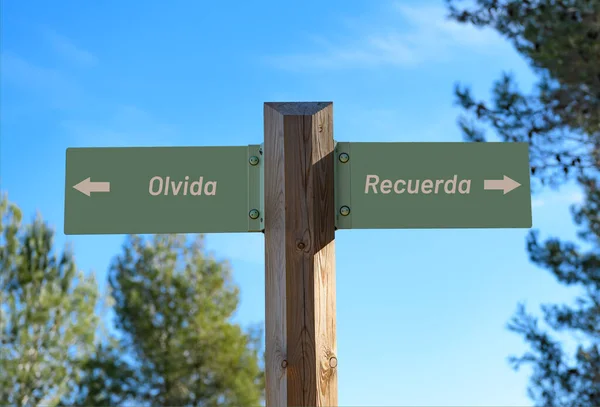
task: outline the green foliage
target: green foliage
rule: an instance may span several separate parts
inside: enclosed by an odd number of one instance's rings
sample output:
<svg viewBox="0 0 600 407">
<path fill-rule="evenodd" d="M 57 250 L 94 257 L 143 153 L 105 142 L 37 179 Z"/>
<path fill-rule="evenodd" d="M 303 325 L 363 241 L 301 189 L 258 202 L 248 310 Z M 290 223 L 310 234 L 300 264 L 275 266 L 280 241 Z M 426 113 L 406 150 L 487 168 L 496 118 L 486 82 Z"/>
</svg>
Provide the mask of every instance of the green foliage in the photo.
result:
<svg viewBox="0 0 600 407">
<path fill-rule="evenodd" d="M 467 114 L 461 117 L 459 122 L 467 139 L 473 141 L 484 141 L 484 127 L 490 127 L 505 141 L 529 141 L 533 175 L 544 184 L 557 185 L 571 174 L 579 176 L 587 170 L 597 168 L 600 158 L 599 140 L 600 130 L 600 14 L 600 2 L 596 0 L 477 0 L 474 10 L 456 8 L 457 0 L 447 0 L 452 19 L 479 27 L 491 27 L 510 41 L 538 75 L 539 80 L 532 94 L 524 94 L 518 88 L 512 75 L 507 73 L 494 84 L 491 104 L 476 100 L 467 87 L 457 86 L 456 91 L 458 102 L 465 110 Z"/>
<path fill-rule="evenodd" d="M 0 405 L 39 406 L 56 406 L 62 397 L 66 397 L 75 389 L 83 373 L 83 367 L 93 350 L 97 318 L 94 313 L 97 297 L 97 287 L 93 277 L 86 277 L 77 271 L 71 252 L 67 250 L 58 257 L 53 251 L 53 233 L 39 216 L 28 226 L 21 225 L 21 211 L 4 197 L 0 201 Z"/>
<path fill-rule="evenodd" d="M 506 73 L 494 85 L 491 105 L 475 100 L 468 88 L 457 86 L 456 96 L 465 113 L 459 121 L 467 141 L 485 141 L 483 127 L 491 127 L 503 141 L 529 141 L 533 177 L 542 183 L 556 187 L 573 175 L 584 189 L 586 199 L 582 206 L 573 209 L 574 220 L 580 228 L 579 236 L 587 248 L 555 238 L 540 243 L 537 230 L 528 237 L 528 252 L 533 263 L 550 270 L 561 284 L 580 287 L 582 293 L 574 306 L 544 305 L 542 310 L 546 324 L 555 331 L 572 334 L 579 347 L 571 356 L 558 339 L 538 326 L 538 321 L 520 306 L 508 329 L 523 335 L 532 350 L 521 357 L 511 359 L 517 369 L 523 362 L 535 367 L 528 392 L 538 405 L 592 407 L 600 406 L 600 193 L 597 180 L 600 167 L 600 0 L 476 0 L 473 10 L 456 8 L 457 0 L 446 0 L 453 20 L 481 27 L 490 27 L 512 42 L 518 52 L 530 63 L 539 80 L 532 94 L 524 94 L 518 89 L 512 76 Z"/>
<path fill-rule="evenodd" d="M 184 236 L 155 236 L 148 242 L 138 236 L 129 237 L 122 254 L 116 258 L 111 268 L 109 279 L 115 301 L 114 309 L 117 316 L 117 327 L 125 334 L 119 345 L 130 360 L 107 350 L 95 366 L 104 375 L 98 382 L 109 382 L 115 389 L 112 395 L 97 386 L 95 391 L 100 397 L 94 403 L 106 403 L 125 389 L 129 391 L 128 398 L 141 405 L 188 406 L 255 406 L 260 403 L 263 387 L 263 376 L 259 364 L 259 336 L 246 333 L 230 320 L 238 304 L 238 289 L 232 284 L 227 266 L 203 255 L 201 237 L 189 244 Z"/>
<path fill-rule="evenodd" d="M 193 406 L 255 406 L 260 404 L 264 386 L 263 374 L 259 364 L 260 332 L 245 332 L 230 320 L 238 305 L 238 289 L 231 282 L 230 272 L 226 265 L 204 257 L 200 237 L 189 245 L 184 236 L 158 236 L 148 242 L 137 236 L 130 237 L 111 268 L 110 279 L 118 326 L 124 335 L 121 340 L 109 335 L 97 343 L 98 316 L 94 313 L 98 300 L 97 285 L 92 277 L 86 277 L 77 271 L 71 252 L 67 250 L 60 256 L 53 254 L 53 233 L 39 216 L 31 225 L 22 226 L 20 209 L 3 198 L 0 204 L 0 405 L 39 406 L 97 406 L 120 405 L 134 402 L 138 405 Z"/>
<path fill-rule="evenodd" d="M 528 249 L 531 259 L 534 263 L 551 271 L 560 283 L 570 286 L 578 286 L 583 289 L 583 295 L 578 297 L 575 306 L 546 305 L 542 307 L 545 322 L 556 331 L 566 331 L 577 335 L 579 344 L 574 356 L 570 357 L 562 348 L 559 341 L 540 329 L 535 318 L 527 314 L 523 306 L 520 306 L 509 327 L 512 331 L 522 334 L 531 345 L 533 351 L 521 357 L 511 359 L 517 369 L 522 363 L 532 363 L 535 367 L 530 393 L 531 397 L 545 406 L 569 407 L 573 406 L 595 407 L 600 405 L 600 254 L 598 250 L 600 239 L 600 219 L 598 215 L 600 204 L 600 190 L 596 181 L 588 180 L 584 183 L 587 197 L 585 204 L 573 210 L 576 223 L 581 227 L 580 237 L 592 248 L 585 251 L 572 243 L 553 238 L 543 243 L 539 243 L 537 231 L 531 234 L 528 240 Z"/>
<path fill-rule="evenodd" d="M 122 350 L 114 338 L 108 338 L 107 343 L 98 343 L 94 355 L 87 360 L 83 367 L 84 374 L 80 381 L 77 393 L 68 400 L 62 400 L 61 406 L 80 406 L 84 407 L 97 406 L 115 406 L 123 404 L 135 396 L 135 388 L 138 384 L 135 379 L 135 373 L 122 358 Z"/>
</svg>

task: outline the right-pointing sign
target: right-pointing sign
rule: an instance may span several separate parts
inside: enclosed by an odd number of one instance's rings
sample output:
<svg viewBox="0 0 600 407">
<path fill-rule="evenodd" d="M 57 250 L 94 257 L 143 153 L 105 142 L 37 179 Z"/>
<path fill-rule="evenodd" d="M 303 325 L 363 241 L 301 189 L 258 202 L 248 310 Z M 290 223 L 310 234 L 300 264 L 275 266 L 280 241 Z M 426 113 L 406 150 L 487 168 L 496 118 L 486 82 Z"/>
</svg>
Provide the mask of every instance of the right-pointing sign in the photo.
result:
<svg viewBox="0 0 600 407">
<path fill-rule="evenodd" d="M 336 212 L 338 229 L 421 228 L 530 228 L 532 224 L 529 156 L 527 143 L 336 143 Z"/>
<path fill-rule="evenodd" d="M 484 190 L 502 190 L 505 194 L 513 190 L 521 185 L 521 184 L 517 182 L 506 176 L 500 180 L 484 180 Z"/>
</svg>

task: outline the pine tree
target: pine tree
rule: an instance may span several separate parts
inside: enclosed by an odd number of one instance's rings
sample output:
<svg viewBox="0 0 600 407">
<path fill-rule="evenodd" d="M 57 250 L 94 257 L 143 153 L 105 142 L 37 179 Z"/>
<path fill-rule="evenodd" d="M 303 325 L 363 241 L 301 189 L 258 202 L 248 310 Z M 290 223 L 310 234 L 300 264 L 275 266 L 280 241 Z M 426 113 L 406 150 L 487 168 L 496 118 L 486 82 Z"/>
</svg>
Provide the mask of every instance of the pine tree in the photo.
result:
<svg viewBox="0 0 600 407">
<path fill-rule="evenodd" d="M 262 372 L 259 366 L 258 337 L 244 331 L 229 320 L 238 306 L 238 288 L 232 284 L 229 267 L 204 255 L 201 236 L 189 244 L 184 236 L 171 235 L 159 236 L 146 240 L 138 236 L 129 237 L 121 255 L 116 258 L 111 268 L 109 279 L 115 301 L 118 328 L 124 333 L 121 345 L 127 356 L 127 375 L 110 382 L 130 380 L 131 399 L 142 405 L 187 406 L 259 406 L 263 390 Z"/>
<path fill-rule="evenodd" d="M 94 349 L 94 338 L 97 322 L 94 310 L 97 299 L 97 287 L 93 276 L 86 277 L 77 270 L 71 251 L 65 250 L 63 254 L 58 255 L 53 252 L 53 232 L 39 216 L 29 225 L 22 225 L 21 212 L 17 206 L 8 202 L 6 195 L 0 202 L 0 405 L 39 406 L 56 406 L 62 397 L 67 397 L 76 390 L 83 371 L 83 366 Z"/>
<path fill-rule="evenodd" d="M 457 102 L 466 110 L 459 122 L 468 141 L 485 142 L 484 127 L 489 127 L 505 142 L 525 141 L 529 143 L 533 177 L 543 185 L 558 187 L 572 176 L 584 188 L 585 204 L 573 208 L 574 219 L 580 230 L 581 245 L 552 238 L 540 243 L 538 231 L 533 231 L 528 237 L 528 253 L 534 263 L 551 271 L 561 284 L 580 287 L 581 293 L 574 306 L 551 304 L 542 307 L 544 321 L 552 331 L 570 333 L 578 345 L 574 354 L 569 353 L 562 342 L 538 324 L 538 320 L 520 305 L 508 328 L 524 336 L 532 350 L 521 357 L 510 358 L 516 369 L 524 363 L 533 365 L 534 371 L 529 388 L 530 397 L 540 406 L 600 407 L 600 195 L 598 180 L 600 165 L 600 0 L 477 0 L 473 9 L 459 9 L 456 0 L 447 0 L 451 18 L 458 22 L 492 28 L 505 37 L 530 64 L 539 79 L 533 92 L 527 95 L 519 90 L 513 75 L 505 74 L 494 85 L 491 105 L 475 99 L 467 87 L 456 86 Z"/>
<path fill-rule="evenodd" d="M 524 336 L 532 349 L 526 355 L 511 358 L 515 369 L 524 363 L 532 364 L 534 368 L 529 394 L 539 405 L 562 407 L 600 407 L 600 256 L 599 246 L 600 238 L 600 219 L 598 210 L 600 206 L 600 185 L 594 180 L 588 180 L 585 184 L 586 202 L 579 207 L 573 209 L 576 224 L 580 227 L 579 235 L 587 248 L 554 237 L 540 244 L 537 231 L 530 234 L 528 241 L 528 249 L 532 262 L 552 272 L 560 283 L 580 288 L 582 293 L 577 299 L 574 306 L 550 304 L 542 307 L 544 322 L 557 332 L 569 332 L 578 344 L 574 354 L 570 355 L 556 337 L 541 328 L 534 317 L 527 313 L 524 307 L 520 305 L 517 313 L 509 325 L 509 329 Z"/>
<path fill-rule="evenodd" d="M 494 84 L 491 105 L 475 99 L 468 87 L 456 86 L 457 101 L 466 111 L 459 121 L 466 138 L 471 141 L 485 141 L 484 127 L 491 127 L 503 141 L 529 142 L 533 175 L 545 184 L 556 186 L 565 180 L 564 174 L 578 176 L 590 169 L 593 176 L 600 165 L 600 67 L 600 2 L 595 0 L 477 0 L 475 9 L 459 9 L 456 5 L 461 0 L 447 0 L 451 17 L 456 21 L 494 29 L 512 43 L 517 51 L 530 65 L 539 78 L 533 93 L 527 94 L 520 91 L 512 74 L 506 73 Z"/>
</svg>

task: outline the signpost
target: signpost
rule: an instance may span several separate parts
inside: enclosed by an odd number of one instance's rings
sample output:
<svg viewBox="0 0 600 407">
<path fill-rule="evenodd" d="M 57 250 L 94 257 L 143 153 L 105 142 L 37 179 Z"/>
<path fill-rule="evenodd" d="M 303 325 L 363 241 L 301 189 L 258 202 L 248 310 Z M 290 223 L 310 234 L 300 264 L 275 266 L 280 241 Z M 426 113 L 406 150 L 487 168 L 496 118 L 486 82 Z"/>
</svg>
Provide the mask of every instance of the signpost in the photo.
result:
<svg viewBox="0 0 600 407">
<path fill-rule="evenodd" d="M 532 224 L 528 147 L 527 143 L 385 143 L 370 142 L 366 143 L 337 143 L 336 148 L 336 185 L 337 229 L 420 228 L 530 228 Z"/>
<path fill-rule="evenodd" d="M 260 210 L 261 200 L 259 193 L 262 162 L 260 145 L 236 147 L 178 147 L 156 148 L 69 148 L 66 155 L 65 216 L 65 234 L 137 234 L 245 232 L 262 231 Z"/>
<path fill-rule="evenodd" d="M 521 143 L 335 143 L 333 139 L 333 106 L 331 102 L 318 103 L 264 103 L 264 145 L 229 147 L 108 148 L 69 148 L 66 155 L 65 234 L 136 234 L 254 232 L 265 231 L 266 330 L 266 406 L 337 406 L 337 372 L 335 300 L 335 229 L 425 228 L 530 228 L 532 224 L 529 172 L 528 145 Z"/>
</svg>

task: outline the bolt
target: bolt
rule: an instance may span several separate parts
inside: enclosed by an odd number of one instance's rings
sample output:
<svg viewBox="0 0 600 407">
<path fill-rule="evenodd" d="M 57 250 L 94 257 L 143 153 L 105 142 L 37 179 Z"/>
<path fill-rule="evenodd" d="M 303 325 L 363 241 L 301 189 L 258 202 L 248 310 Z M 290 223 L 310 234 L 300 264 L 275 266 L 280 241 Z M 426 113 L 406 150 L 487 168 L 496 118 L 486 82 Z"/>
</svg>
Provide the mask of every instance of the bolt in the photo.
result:
<svg viewBox="0 0 600 407">
<path fill-rule="evenodd" d="M 341 153 L 339 156 L 339 161 L 343 163 L 345 163 L 349 161 L 349 155 L 346 153 Z"/>
<path fill-rule="evenodd" d="M 252 219 L 257 219 L 259 216 L 259 211 L 255 209 L 252 209 L 249 213 L 249 217 Z"/>
<path fill-rule="evenodd" d="M 350 208 L 347 206 L 342 206 L 340 209 L 340 213 L 342 216 L 346 216 L 350 214 Z"/>
<path fill-rule="evenodd" d="M 251 156 L 249 159 L 249 163 L 253 166 L 256 166 L 259 162 L 259 158 L 255 156 Z"/>
<path fill-rule="evenodd" d="M 336 368 L 337 366 L 337 358 L 335 357 L 331 357 L 329 360 L 329 364 L 331 368 Z"/>
</svg>

